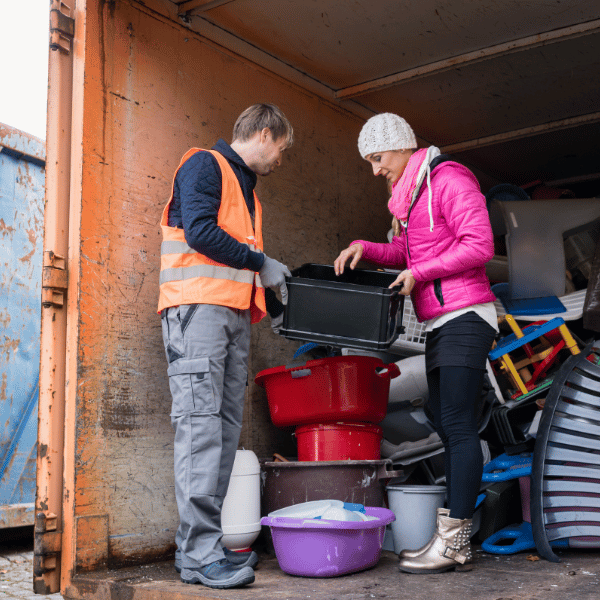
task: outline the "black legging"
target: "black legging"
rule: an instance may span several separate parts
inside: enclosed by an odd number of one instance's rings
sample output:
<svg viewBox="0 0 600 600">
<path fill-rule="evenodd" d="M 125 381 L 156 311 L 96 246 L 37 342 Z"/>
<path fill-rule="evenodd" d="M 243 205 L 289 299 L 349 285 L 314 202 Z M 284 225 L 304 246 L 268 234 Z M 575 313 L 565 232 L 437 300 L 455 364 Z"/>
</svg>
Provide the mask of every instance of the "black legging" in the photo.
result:
<svg viewBox="0 0 600 600">
<path fill-rule="evenodd" d="M 447 506 L 450 510 L 450 517 L 458 519 L 472 518 L 480 486 L 483 468 L 483 456 L 478 434 L 477 413 L 483 382 L 484 370 L 458 366 L 442 366 L 432 369 L 427 375 L 430 408 L 434 416 L 434 423 L 445 449 L 445 465 L 447 496 Z"/>
</svg>

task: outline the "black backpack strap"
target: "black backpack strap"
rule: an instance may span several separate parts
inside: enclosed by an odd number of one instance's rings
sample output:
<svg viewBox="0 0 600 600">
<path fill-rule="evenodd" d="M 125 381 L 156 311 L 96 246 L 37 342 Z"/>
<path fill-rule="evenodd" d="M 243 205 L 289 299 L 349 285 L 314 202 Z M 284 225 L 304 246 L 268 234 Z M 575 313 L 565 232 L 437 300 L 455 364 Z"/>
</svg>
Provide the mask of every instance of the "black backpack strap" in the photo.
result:
<svg viewBox="0 0 600 600">
<path fill-rule="evenodd" d="M 449 161 L 453 160 L 451 156 L 447 154 L 440 154 L 431 161 L 430 166 L 430 170 L 433 171 L 433 169 L 443 162 Z"/>
</svg>

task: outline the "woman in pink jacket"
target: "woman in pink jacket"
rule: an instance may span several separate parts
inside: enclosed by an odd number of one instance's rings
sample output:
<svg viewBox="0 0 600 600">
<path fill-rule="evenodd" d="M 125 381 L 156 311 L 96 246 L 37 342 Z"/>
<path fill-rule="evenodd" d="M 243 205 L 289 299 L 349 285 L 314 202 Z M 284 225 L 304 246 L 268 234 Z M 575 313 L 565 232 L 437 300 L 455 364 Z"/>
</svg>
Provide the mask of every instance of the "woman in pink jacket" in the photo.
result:
<svg viewBox="0 0 600 600">
<path fill-rule="evenodd" d="M 336 274 L 342 273 L 348 261 L 352 270 L 361 259 L 386 267 L 403 269 L 390 287 L 401 286 L 401 294 L 410 295 L 419 321 L 426 322 L 426 364 L 430 406 L 436 429 L 444 444 L 447 494 L 447 508 L 438 510 L 436 533 L 427 545 L 417 551 L 404 550 L 400 555 L 400 570 L 412 573 L 439 573 L 472 561 L 470 542 L 471 524 L 482 475 L 483 459 L 477 426 L 477 409 L 480 400 L 487 356 L 498 328 L 493 294 L 485 272 L 485 264 L 494 254 L 493 237 L 485 200 L 475 177 L 466 167 L 450 160 L 435 147 L 418 150 L 414 132 L 405 120 L 389 112 L 371 117 L 362 128 L 358 142 L 359 152 L 372 166 L 374 175 L 383 175 L 392 185 L 392 195 L 388 206 L 400 224 L 400 232 L 388 245 L 358 240 L 342 251 L 334 263 Z"/>
</svg>

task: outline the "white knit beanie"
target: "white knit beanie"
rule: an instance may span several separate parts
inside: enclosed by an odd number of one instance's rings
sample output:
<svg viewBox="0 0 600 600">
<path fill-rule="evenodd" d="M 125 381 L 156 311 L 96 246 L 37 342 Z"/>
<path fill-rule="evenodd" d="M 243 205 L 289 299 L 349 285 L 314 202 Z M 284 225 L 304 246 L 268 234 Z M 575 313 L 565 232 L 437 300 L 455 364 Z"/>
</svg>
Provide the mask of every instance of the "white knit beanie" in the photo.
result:
<svg viewBox="0 0 600 600">
<path fill-rule="evenodd" d="M 392 150 L 411 149 L 417 148 L 415 135 L 409 124 L 401 117 L 392 113 L 381 113 L 370 118 L 363 127 L 359 135 L 358 144 L 359 152 L 363 158 L 373 153 Z"/>
</svg>

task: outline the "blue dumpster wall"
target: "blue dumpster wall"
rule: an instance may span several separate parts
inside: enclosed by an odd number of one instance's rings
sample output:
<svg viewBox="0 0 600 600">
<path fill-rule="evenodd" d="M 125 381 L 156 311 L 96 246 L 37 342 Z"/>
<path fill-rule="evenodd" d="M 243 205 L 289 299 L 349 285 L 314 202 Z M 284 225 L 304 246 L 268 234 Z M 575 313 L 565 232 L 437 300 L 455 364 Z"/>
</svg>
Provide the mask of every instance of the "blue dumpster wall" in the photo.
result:
<svg viewBox="0 0 600 600">
<path fill-rule="evenodd" d="M 35 495 L 39 377 L 39 365 L 44 198 L 45 192 L 45 145 L 42 140 L 0 123 L 0 528 L 33 525 Z"/>
</svg>

